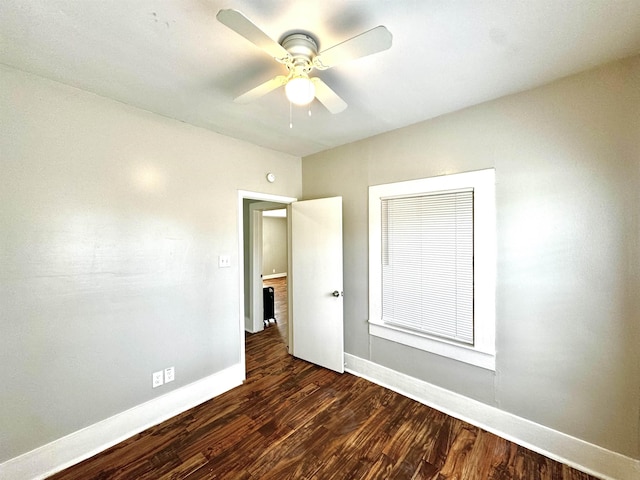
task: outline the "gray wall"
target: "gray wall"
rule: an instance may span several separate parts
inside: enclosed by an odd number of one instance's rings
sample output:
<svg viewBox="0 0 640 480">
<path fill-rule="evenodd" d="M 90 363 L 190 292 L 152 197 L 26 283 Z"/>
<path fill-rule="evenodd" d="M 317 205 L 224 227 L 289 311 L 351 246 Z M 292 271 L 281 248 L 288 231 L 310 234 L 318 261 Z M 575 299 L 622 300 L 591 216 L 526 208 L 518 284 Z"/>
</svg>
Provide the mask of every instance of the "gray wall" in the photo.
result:
<svg viewBox="0 0 640 480">
<path fill-rule="evenodd" d="M 304 199 L 336 195 L 344 196 L 345 351 L 489 404 L 551 428 L 635 458 L 640 458 L 640 302 L 640 58 L 636 57 L 538 88 L 302 159 Z M 496 168 L 497 222 L 497 367 L 495 373 L 368 335 L 367 188 L 372 185 L 487 168 Z"/>
<path fill-rule="evenodd" d="M 0 67 L 0 378 L 0 462 L 13 457 L 239 362 L 240 326 L 238 207 L 238 189 L 295 197 L 301 194 L 301 159 L 241 142 L 5 67 Z M 176 381 L 157 389 L 151 389 L 151 373 L 175 365 Z M 217 255 L 231 255 L 231 268 L 217 269 Z M 269 184 L 264 177 L 269 170 L 278 176 L 277 184 Z"/>
<path fill-rule="evenodd" d="M 287 218 L 267 217 L 263 218 L 263 276 L 268 275 L 287 273 Z"/>
</svg>

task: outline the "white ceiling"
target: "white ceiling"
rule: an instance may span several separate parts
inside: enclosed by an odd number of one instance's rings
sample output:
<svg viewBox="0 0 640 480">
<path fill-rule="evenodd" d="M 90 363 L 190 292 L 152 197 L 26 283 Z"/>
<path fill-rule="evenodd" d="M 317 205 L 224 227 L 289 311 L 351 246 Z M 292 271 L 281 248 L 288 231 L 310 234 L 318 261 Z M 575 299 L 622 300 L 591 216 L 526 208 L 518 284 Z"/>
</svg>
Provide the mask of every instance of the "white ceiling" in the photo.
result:
<svg viewBox="0 0 640 480">
<path fill-rule="evenodd" d="M 535 86 L 616 59 L 640 53 L 640 0 L 271 0 L 1 0 L 0 5 L 0 62 L 135 106 L 275 150 L 302 156 L 394 129 Z M 281 88 L 249 105 L 234 104 L 233 98 L 284 71 L 282 66 L 215 19 L 221 8 L 237 8 L 276 41 L 295 30 L 308 31 L 320 40 L 320 51 L 378 25 L 385 25 L 393 35 L 393 46 L 389 50 L 314 74 L 320 76 L 350 105 L 343 113 L 332 115 L 315 100 L 310 118 L 305 108 L 293 108 L 293 129 L 289 129 L 289 105 Z"/>
</svg>

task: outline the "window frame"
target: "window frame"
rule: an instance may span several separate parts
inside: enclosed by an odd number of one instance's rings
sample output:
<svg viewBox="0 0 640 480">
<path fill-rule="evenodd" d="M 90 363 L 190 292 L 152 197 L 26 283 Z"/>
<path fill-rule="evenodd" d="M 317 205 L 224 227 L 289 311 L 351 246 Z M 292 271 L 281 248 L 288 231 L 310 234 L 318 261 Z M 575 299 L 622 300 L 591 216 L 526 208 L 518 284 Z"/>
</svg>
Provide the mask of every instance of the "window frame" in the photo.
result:
<svg viewBox="0 0 640 480">
<path fill-rule="evenodd" d="M 369 187 L 369 334 L 378 337 L 467 363 L 486 369 L 495 371 L 495 306 L 496 252 L 495 169 L 481 170 L 372 186 Z M 473 187 L 474 196 L 474 344 L 470 345 L 385 323 L 382 319 L 382 264 L 381 199 L 401 196 L 426 194 Z"/>
</svg>

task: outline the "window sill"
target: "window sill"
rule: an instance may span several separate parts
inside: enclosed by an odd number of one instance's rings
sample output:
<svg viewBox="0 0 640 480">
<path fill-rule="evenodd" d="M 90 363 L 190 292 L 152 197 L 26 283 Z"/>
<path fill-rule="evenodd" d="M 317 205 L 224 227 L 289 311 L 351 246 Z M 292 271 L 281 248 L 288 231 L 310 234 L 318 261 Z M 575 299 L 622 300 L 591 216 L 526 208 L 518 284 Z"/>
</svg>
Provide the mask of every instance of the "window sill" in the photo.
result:
<svg viewBox="0 0 640 480">
<path fill-rule="evenodd" d="M 369 320 L 369 331 L 370 335 L 405 345 L 466 363 L 489 370 L 495 371 L 495 353 L 481 351 L 476 348 L 448 341 L 443 339 L 439 339 L 386 324 Z"/>
</svg>

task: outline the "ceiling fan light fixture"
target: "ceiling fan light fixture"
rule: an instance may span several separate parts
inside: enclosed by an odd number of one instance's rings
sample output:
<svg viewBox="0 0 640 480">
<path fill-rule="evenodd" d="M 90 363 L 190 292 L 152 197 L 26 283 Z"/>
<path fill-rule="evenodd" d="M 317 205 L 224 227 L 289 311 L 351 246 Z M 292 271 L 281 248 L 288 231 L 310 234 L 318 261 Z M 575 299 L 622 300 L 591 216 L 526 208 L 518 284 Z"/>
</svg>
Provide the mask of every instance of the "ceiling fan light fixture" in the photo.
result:
<svg viewBox="0 0 640 480">
<path fill-rule="evenodd" d="M 291 103 L 302 106 L 307 105 L 312 102 L 315 96 L 315 87 L 307 75 L 303 76 L 295 76 L 288 81 L 285 87 L 285 92 L 287 97 Z"/>
<path fill-rule="evenodd" d="M 235 98 L 234 102 L 244 104 L 259 98 L 280 87 L 285 86 L 286 96 L 290 103 L 290 112 L 293 104 L 304 106 L 308 105 L 316 98 L 330 113 L 335 114 L 342 112 L 348 106 L 344 100 L 317 76 L 309 78 L 309 74 L 315 69 L 325 70 L 340 64 L 386 50 L 392 46 L 392 35 L 384 26 L 380 25 L 348 39 L 318 53 L 318 41 L 307 32 L 294 30 L 287 34 L 280 42 L 276 42 L 239 11 L 232 9 L 221 9 L 216 16 L 220 22 L 262 50 L 279 63 L 286 67 L 288 74 L 277 76 L 265 82 Z"/>
</svg>

